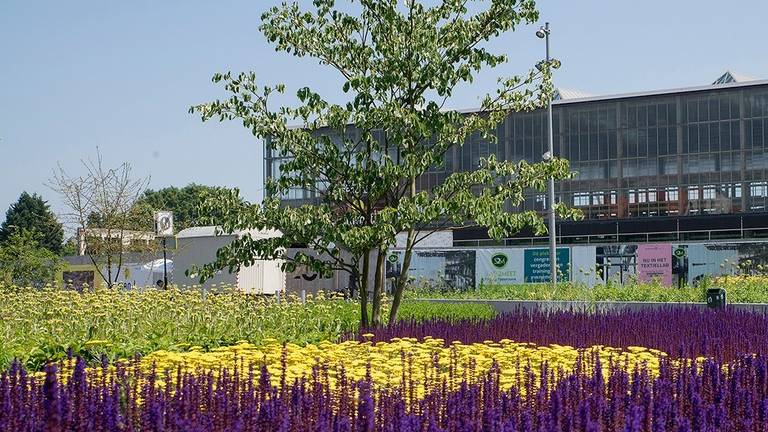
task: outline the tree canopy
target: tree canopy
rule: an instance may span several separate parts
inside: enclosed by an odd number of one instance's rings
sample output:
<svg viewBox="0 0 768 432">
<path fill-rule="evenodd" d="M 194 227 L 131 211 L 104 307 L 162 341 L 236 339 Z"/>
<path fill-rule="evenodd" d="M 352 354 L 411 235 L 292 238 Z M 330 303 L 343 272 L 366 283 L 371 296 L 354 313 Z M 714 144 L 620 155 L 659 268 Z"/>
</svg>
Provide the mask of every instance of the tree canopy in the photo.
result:
<svg viewBox="0 0 768 432">
<path fill-rule="evenodd" d="M 5 243 L 17 232 L 24 230 L 36 233 L 40 246 L 55 254 L 60 254 L 62 249 L 64 234 L 62 224 L 58 221 L 56 216 L 50 209 L 49 205 L 40 195 L 23 192 L 17 201 L 7 210 L 5 220 L 0 227 L 0 243 Z"/>
<path fill-rule="evenodd" d="M 0 245 L 0 282 L 21 287 L 40 287 L 54 282 L 56 274 L 62 263 L 59 257 L 38 242 L 45 238 L 37 231 L 31 231 L 23 228 L 15 231 Z"/>
<path fill-rule="evenodd" d="M 396 287 L 390 321 L 394 320 L 405 285 L 417 231 L 447 229 L 455 223 L 486 226 L 490 235 L 498 239 L 530 226 L 537 233 L 547 232 L 540 214 L 533 211 L 512 212 L 508 210 L 523 201 L 526 191 L 546 189 L 546 178 L 566 179 L 570 174 L 568 162 L 557 158 L 541 163 L 499 160 L 492 156 L 479 159 L 477 166 L 451 174 L 435 187 L 418 190 L 416 180 L 445 163 L 447 153 L 472 137 L 495 143 L 494 129 L 510 112 L 531 110 L 545 106 L 552 94 L 551 71 L 560 64 L 555 60 L 540 63 L 517 76 L 497 79 L 497 91 L 482 98 L 479 110 L 467 114 L 447 109 L 457 88 L 471 85 L 478 73 L 509 61 L 507 54 L 491 52 L 487 42 L 518 26 L 535 22 L 539 17 L 533 0 L 443 0 L 430 7 L 414 0 L 358 0 L 349 12 L 336 9 L 334 0 L 314 0 L 312 10 L 303 10 L 296 2 L 272 8 L 262 15 L 261 31 L 276 49 L 300 57 L 310 57 L 337 72 L 348 101 L 335 105 L 307 86 L 296 91 L 296 106 L 273 107 L 272 94 L 286 92 L 284 84 L 262 86 L 253 72 L 214 74 L 213 82 L 222 83 L 230 98 L 192 107 L 205 120 L 239 120 L 257 137 L 265 139 L 271 155 L 279 160 L 279 172 L 273 172 L 266 184 L 267 195 L 261 206 L 243 202 L 235 191 L 204 203 L 210 213 L 221 215 L 225 231 L 272 228 L 284 232 L 281 238 L 255 239 L 245 236 L 219 251 L 216 261 L 202 269 L 203 278 L 224 267 L 235 268 L 259 258 L 281 258 L 289 270 L 300 264 L 321 272 L 340 270 L 349 272 L 361 285 L 361 322 L 366 326 L 368 281 L 373 272 L 373 324 L 378 324 L 385 254 L 399 232 L 408 232 L 405 263 Z M 299 206 L 284 206 L 280 199 L 298 194 L 305 199 Z M 291 245 L 305 245 L 316 253 L 286 252 Z M 561 216 L 576 216 L 573 212 L 558 204 Z"/>
</svg>

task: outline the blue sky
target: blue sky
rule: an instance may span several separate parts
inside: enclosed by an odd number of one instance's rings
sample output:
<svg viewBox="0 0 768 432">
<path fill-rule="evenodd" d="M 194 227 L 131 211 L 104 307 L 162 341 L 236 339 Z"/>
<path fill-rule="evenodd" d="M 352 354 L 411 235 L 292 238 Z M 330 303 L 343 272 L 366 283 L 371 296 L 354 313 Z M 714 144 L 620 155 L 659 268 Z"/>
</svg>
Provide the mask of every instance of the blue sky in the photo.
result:
<svg viewBox="0 0 768 432">
<path fill-rule="evenodd" d="M 44 186 L 58 162 L 75 175 L 80 171 L 79 159 L 93 157 L 99 147 L 108 165 L 131 162 L 137 175 L 151 176 L 151 187 L 182 186 L 191 182 L 240 188 L 252 202 L 261 198 L 262 176 L 261 144 L 237 123 L 204 123 L 186 111 L 190 105 L 225 96 L 209 79 L 214 72 L 253 70 L 264 83 L 284 82 L 291 91 L 308 84 L 335 101 L 342 100 L 339 79 L 312 61 L 274 52 L 257 30 L 261 12 L 280 1 L 132 1 L 128 2 L 4 0 L 0 5 L 0 218 L 22 191 L 39 192 L 60 212 L 61 200 Z M 627 0 L 541 1 L 541 19 L 551 21 L 553 55 L 564 62 L 556 77 L 556 86 L 582 90 L 596 95 L 709 84 L 727 68 L 757 78 L 768 78 L 768 26 L 764 26 L 768 1 L 648 0 L 640 2 Z M 496 76 L 523 72 L 543 56 L 543 43 L 534 36 L 534 25 L 500 37 L 492 47 L 510 54 L 511 63 L 479 77 L 473 87 L 460 90 L 451 104 L 456 108 L 476 107 L 481 96 L 493 88 Z"/>
</svg>

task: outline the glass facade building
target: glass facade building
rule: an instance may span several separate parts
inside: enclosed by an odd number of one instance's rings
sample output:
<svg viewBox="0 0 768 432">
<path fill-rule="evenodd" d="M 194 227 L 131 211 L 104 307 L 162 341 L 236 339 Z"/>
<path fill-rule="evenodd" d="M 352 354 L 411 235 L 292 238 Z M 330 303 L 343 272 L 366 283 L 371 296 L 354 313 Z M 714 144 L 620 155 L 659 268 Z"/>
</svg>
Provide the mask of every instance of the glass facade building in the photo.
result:
<svg viewBox="0 0 768 432">
<path fill-rule="evenodd" d="M 562 243 L 603 243 L 633 241 L 701 240 L 768 237 L 768 84 L 767 80 L 729 83 L 700 87 L 622 95 L 558 100 L 553 103 L 555 154 L 570 161 L 576 177 L 556 184 L 556 199 L 583 210 L 585 217 L 581 222 L 559 222 L 558 234 Z M 539 162 L 548 143 L 546 109 L 527 113 L 512 113 L 497 128 L 498 143 L 490 143 L 476 136 L 449 152 L 443 166 L 432 170 L 419 179 L 419 189 L 428 189 L 440 183 L 452 172 L 475 169 L 481 158 L 494 154 L 502 160 Z M 465 246 L 491 244 L 482 229 L 468 228 L 454 232 L 455 244 Z M 508 210 L 546 210 L 545 193 L 531 193 L 520 206 Z M 518 237 L 505 240 L 504 244 L 535 244 L 546 240 L 522 232 Z M 266 173 L 276 173 L 281 160 L 266 152 Z M 300 190 L 283 197 L 289 201 L 311 199 Z"/>
</svg>

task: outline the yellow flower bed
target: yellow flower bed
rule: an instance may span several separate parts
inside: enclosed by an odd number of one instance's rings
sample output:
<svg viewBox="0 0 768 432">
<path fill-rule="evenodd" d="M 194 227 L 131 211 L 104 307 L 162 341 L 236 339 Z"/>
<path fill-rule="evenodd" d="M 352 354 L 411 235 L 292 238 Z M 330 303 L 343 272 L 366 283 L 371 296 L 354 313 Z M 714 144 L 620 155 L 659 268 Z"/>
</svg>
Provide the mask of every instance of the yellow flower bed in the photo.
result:
<svg viewBox="0 0 768 432">
<path fill-rule="evenodd" d="M 454 341 L 446 347 L 443 340 L 427 338 L 421 342 L 411 338 L 397 338 L 389 342 L 366 342 L 350 341 L 339 343 L 325 342 L 303 346 L 292 344 L 283 345 L 273 341 L 260 347 L 244 342 L 206 352 L 194 346 L 187 352 L 156 351 L 141 359 L 141 367 L 146 370 L 153 368 L 174 370 L 180 367 L 185 371 L 214 370 L 252 364 L 259 367 L 265 363 L 275 386 L 280 382 L 284 360 L 287 383 L 302 377 L 310 378 L 315 365 L 327 365 L 332 387 L 343 369 L 347 379 L 362 379 L 369 372 L 377 385 L 397 387 L 412 380 L 419 394 L 423 393 L 425 382 L 472 380 L 486 373 L 496 361 L 499 368 L 501 385 L 505 390 L 520 383 L 528 366 L 537 377 L 545 361 L 551 370 L 572 371 L 580 355 L 586 360 L 582 365 L 582 371 L 590 372 L 595 363 L 593 356 L 599 356 L 605 373 L 611 361 L 631 370 L 636 366 L 646 366 L 651 373 L 658 371 L 660 357 L 667 356 L 662 352 L 642 347 L 630 347 L 625 350 L 602 346 L 580 349 L 559 345 L 539 346 L 529 343 L 519 343 L 508 340 L 470 344 Z"/>
</svg>

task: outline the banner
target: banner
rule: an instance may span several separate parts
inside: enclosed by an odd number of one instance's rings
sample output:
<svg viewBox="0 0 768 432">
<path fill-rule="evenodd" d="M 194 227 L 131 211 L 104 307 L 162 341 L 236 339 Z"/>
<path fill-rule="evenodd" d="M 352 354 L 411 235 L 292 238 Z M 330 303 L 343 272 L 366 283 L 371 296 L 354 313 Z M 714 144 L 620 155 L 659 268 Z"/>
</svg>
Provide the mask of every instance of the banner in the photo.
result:
<svg viewBox="0 0 768 432">
<path fill-rule="evenodd" d="M 571 269 L 573 282 L 583 284 L 587 286 L 592 287 L 599 283 L 603 282 L 597 267 L 596 246 L 574 246 L 571 248 L 572 254 L 572 264 Z"/>
<path fill-rule="evenodd" d="M 409 274 L 414 280 L 414 285 L 428 285 L 442 289 L 449 288 L 460 290 L 474 289 L 476 284 L 475 275 L 476 250 L 471 250 L 455 249 L 451 250 L 413 250 Z M 389 254 L 386 264 L 386 278 L 399 276 L 403 261 L 403 251 L 394 251 Z"/>
<path fill-rule="evenodd" d="M 539 248 L 541 249 L 526 249 L 524 253 L 524 281 L 527 282 L 537 283 L 550 282 L 550 262 L 549 249 Z M 570 281 L 570 250 L 567 248 L 558 248 L 556 252 L 557 263 L 559 276 L 561 281 Z"/>
<path fill-rule="evenodd" d="M 506 285 L 519 284 L 524 282 L 523 275 L 523 250 L 519 248 L 516 249 L 510 248 L 504 249 L 477 249 L 476 276 L 478 285 Z"/>
<path fill-rule="evenodd" d="M 637 270 L 638 280 L 644 282 L 650 282 L 657 279 L 664 285 L 668 286 L 672 285 L 672 244 L 639 244 L 637 251 Z"/>
</svg>

